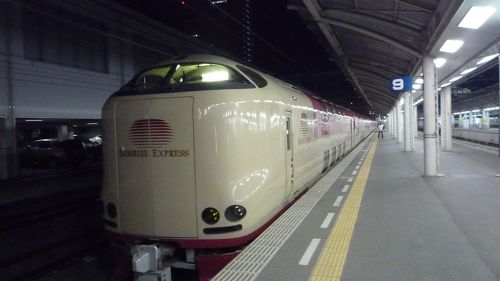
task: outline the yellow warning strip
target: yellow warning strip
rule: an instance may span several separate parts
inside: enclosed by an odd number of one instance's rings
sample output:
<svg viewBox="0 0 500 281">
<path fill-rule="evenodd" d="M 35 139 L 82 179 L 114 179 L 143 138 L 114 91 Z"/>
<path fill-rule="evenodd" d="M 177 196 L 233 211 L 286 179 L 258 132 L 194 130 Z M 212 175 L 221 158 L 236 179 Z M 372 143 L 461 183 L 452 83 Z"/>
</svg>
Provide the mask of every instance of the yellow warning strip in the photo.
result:
<svg viewBox="0 0 500 281">
<path fill-rule="evenodd" d="M 317 281 L 321 280 L 328 281 L 340 281 L 340 280 L 354 230 L 358 215 L 365 187 L 371 167 L 375 153 L 377 144 L 377 138 L 373 139 L 371 147 L 354 183 L 334 226 L 327 239 L 309 279 L 311 281 Z"/>
</svg>

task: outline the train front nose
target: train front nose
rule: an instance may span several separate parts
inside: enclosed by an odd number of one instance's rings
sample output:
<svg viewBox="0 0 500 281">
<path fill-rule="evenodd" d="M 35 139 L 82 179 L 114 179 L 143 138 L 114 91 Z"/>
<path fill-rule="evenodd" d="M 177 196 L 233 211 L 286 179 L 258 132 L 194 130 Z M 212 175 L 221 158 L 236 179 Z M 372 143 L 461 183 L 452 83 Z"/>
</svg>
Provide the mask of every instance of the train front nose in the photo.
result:
<svg viewBox="0 0 500 281">
<path fill-rule="evenodd" d="M 140 235 L 170 237 L 197 237 L 197 224 L 195 191 L 193 128 L 193 97 L 180 97 L 178 98 L 156 98 L 135 100 L 131 99 L 121 100 L 116 103 L 114 114 L 115 123 L 114 138 L 115 151 L 117 198 L 119 227 L 122 232 Z"/>
</svg>

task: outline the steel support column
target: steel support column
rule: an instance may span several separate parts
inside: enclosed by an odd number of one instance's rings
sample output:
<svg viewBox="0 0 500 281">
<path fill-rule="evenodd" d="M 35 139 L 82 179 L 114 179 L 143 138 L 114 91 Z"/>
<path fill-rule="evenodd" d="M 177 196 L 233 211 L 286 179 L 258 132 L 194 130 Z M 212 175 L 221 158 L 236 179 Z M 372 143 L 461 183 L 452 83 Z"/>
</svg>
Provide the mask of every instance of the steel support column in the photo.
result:
<svg viewBox="0 0 500 281">
<path fill-rule="evenodd" d="M 397 109 L 398 135 L 397 141 L 398 143 L 402 143 L 403 142 L 404 134 L 404 121 L 402 109 L 402 106 L 404 103 L 403 97 L 398 103 L 397 105 Z"/>
<path fill-rule="evenodd" d="M 452 87 L 448 86 L 441 90 L 440 94 L 441 106 L 441 149 L 444 151 L 452 151 L 452 123 L 451 100 L 451 88 Z"/>
<path fill-rule="evenodd" d="M 414 134 L 413 136 L 415 139 L 418 135 L 418 105 L 414 106 L 413 107 L 413 124 Z"/>
<path fill-rule="evenodd" d="M 412 130 L 411 125 L 411 115 L 412 117 L 411 111 L 412 105 L 411 96 L 412 96 L 410 92 L 406 92 L 402 95 L 404 95 L 404 128 L 403 126 L 404 132 L 404 151 L 412 151 L 411 144 L 411 134 Z"/>
<path fill-rule="evenodd" d="M 423 59 L 424 89 L 424 102 L 423 100 L 424 108 L 424 176 L 437 176 L 437 144 L 436 121 L 436 114 L 435 93 L 436 89 L 435 84 L 435 67 L 433 63 L 433 58 L 427 55 Z"/>
</svg>

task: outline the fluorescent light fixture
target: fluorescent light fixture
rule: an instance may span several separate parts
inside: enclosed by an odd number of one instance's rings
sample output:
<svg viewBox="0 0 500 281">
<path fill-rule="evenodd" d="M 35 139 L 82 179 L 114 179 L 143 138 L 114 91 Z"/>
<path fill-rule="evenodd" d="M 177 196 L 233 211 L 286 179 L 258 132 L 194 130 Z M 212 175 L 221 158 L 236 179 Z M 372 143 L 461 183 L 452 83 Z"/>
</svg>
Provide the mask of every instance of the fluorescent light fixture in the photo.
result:
<svg viewBox="0 0 500 281">
<path fill-rule="evenodd" d="M 413 84 L 412 88 L 413 86 L 413 89 L 418 90 L 422 88 L 422 85 L 420 84 Z"/>
<path fill-rule="evenodd" d="M 476 63 L 478 65 L 483 64 L 490 61 L 495 58 L 498 57 L 499 53 L 495 54 L 484 57 Z"/>
<path fill-rule="evenodd" d="M 460 73 L 460 75 L 465 75 L 472 72 L 477 69 L 477 67 L 474 67 L 467 69 Z"/>
<path fill-rule="evenodd" d="M 87 123 L 87 125 L 98 125 L 98 123 L 92 122 L 91 123 Z"/>
<path fill-rule="evenodd" d="M 417 80 L 416 78 L 414 83 L 419 84 L 423 84 L 424 82 L 425 81 L 421 78 L 417 78 Z"/>
<path fill-rule="evenodd" d="M 446 84 L 442 84 L 441 87 L 442 88 L 446 87 L 452 84 L 450 83 L 444 83 Z"/>
<path fill-rule="evenodd" d="M 440 49 L 441 52 L 452 53 L 454 53 L 460 49 L 464 43 L 462 40 L 447 40 L 442 46 Z"/>
<path fill-rule="evenodd" d="M 449 82 L 453 82 L 452 83 L 462 78 L 464 76 L 457 76 L 449 80 Z"/>
<path fill-rule="evenodd" d="M 487 108 L 483 110 L 485 111 L 489 111 L 496 110 L 500 109 L 500 107 L 490 107 L 492 108 Z"/>
<path fill-rule="evenodd" d="M 483 7 L 477 6 L 473 6 L 467 13 L 457 27 L 473 29 L 477 29 L 482 25 L 495 13 L 496 9 L 493 7 L 487 6 Z"/>
<path fill-rule="evenodd" d="M 473 110 L 470 112 L 477 113 L 475 112 L 480 112 L 480 110 L 478 109 L 474 110 Z"/>
<path fill-rule="evenodd" d="M 452 114 L 454 115 L 460 115 L 460 113 L 459 112 L 455 112 L 455 113 Z"/>
<path fill-rule="evenodd" d="M 437 91 L 439 91 L 443 88 L 439 87 L 438 86 Z"/>
<path fill-rule="evenodd" d="M 44 120 L 38 119 L 27 119 L 24 121 L 29 122 L 41 122 Z"/>
<path fill-rule="evenodd" d="M 460 112 L 460 114 L 469 114 L 472 112 L 468 111 L 462 111 L 464 112 Z"/>
<path fill-rule="evenodd" d="M 440 68 L 441 67 L 445 64 L 447 60 L 443 58 L 436 58 L 435 60 L 434 58 L 434 63 L 436 67 L 436 68 Z"/>
<path fill-rule="evenodd" d="M 415 106 L 421 103 L 422 101 L 423 103 L 423 98 L 420 98 L 420 99 L 416 101 L 413 105 L 414 106 Z"/>
<path fill-rule="evenodd" d="M 416 90 L 412 90 L 411 93 L 416 93 Z"/>
</svg>

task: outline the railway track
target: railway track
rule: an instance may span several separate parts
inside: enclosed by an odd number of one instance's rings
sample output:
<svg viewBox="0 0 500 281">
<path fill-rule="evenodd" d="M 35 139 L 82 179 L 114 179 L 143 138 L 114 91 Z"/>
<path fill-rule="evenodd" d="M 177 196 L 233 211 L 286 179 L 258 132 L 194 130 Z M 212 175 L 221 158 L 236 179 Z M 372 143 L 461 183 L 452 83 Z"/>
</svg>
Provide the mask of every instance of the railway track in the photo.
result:
<svg viewBox="0 0 500 281">
<path fill-rule="evenodd" d="M 103 244 L 102 226 L 100 217 L 102 208 L 98 195 L 98 188 L 88 188 L 69 192 L 64 192 L 48 196 L 31 199 L 0 206 L 0 250 L 0 279 L 5 281 L 32 280 L 45 273 L 78 256 Z"/>
</svg>

